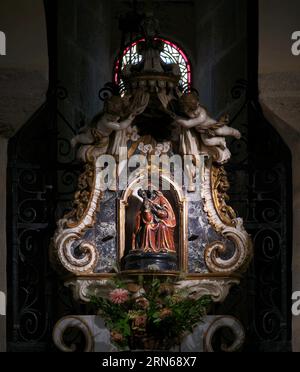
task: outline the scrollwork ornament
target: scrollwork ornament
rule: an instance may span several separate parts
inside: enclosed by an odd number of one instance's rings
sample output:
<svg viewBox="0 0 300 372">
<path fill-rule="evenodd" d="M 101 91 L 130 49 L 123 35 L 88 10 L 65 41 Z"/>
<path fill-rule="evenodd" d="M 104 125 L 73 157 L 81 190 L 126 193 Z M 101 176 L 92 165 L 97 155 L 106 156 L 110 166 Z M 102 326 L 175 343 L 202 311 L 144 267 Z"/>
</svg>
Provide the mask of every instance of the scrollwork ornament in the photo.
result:
<svg viewBox="0 0 300 372">
<path fill-rule="evenodd" d="M 102 176 L 96 161 L 93 165 L 87 164 L 85 171 L 81 176 L 79 180 L 79 188 L 75 198 L 75 208 L 61 220 L 59 221 L 57 231 L 53 240 L 53 245 L 55 253 L 64 269 L 77 275 L 88 274 L 92 274 L 100 258 L 97 248 L 94 244 L 83 239 L 84 233 L 95 224 L 96 214 L 99 209 L 99 204 L 103 197 L 103 193 L 101 187 L 101 182 Z"/>
<path fill-rule="evenodd" d="M 240 80 L 237 80 L 234 86 L 231 91 L 232 98 L 236 100 L 240 99 L 244 94 L 247 94 L 248 87 L 248 83 L 247 81 L 243 79 L 238 79 Z"/>
<path fill-rule="evenodd" d="M 231 274 L 237 272 L 243 272 L 247 267 L 252 256 L 252 245 L 250 237 L 244 228 L 243 223 L 243 219 L 237 218 L 233 209 L 226 204 L 228 197 L 227 193 L 229 186 L 225 170 L 221 167 L 214 167 L 211 159 L 205 166 L 204 186 L 202 190 L 204 202 L 204 209 L 207 214 L 210 223 L 216 231 L 220 233 L 227 239 L 234 243 L 234 251 L 229 258 L 224 258 L 229 250 L 228 244 L 224 242 L 219 241 L 211 243 L 206 247 L 204 254 L 206 264 L 211 273 Z"/>
<path fill-rule="evenodd" d="M 55 91 L 56 97 L 60 100 L 65 100 L 67 99 L 69 95 L 67 89 L 61 85 L 57 85 Z"/>
<path fill-rule="evenodd" d="M 108 82 L 110 83 L 106 83 L 102 89 L 100 89 L 98 96 L 100 100 L 104 102 L 108 99 L 112 97 L 114 95 L 119 95 L 119 88 L 114 83 Z"/>
<path fill-rule="evenodd" d="M 238 278 L 233 278 L 223 279 L 215 278 L 213 279 L 189 280 L 181 281 L 176 284 L 176 288 L 180 291 L 183 291 L 190 297 L 197 300 L 206 295 L 210 296 L 214 302 L 218 303 L 222 303 L 226 298 L 229 292 L 230 288 L 234 285 L 238 285 L 240 281 Z"/>
<path fill-rule="evenodd" d="M 87 210 L 89 201 L 91 196 L 93 187 L 95 174 L 94 167 L 90 164 L 86 164 L 84 172 L 80 176 L 78 180 L 78 188 L 75 194 L 73 205 L 73 210 L 64 217 L 68 220 L 67 226 L 71 228 L 77 225 L 84 215 L 86 210 Z"/>
<path fill-rule="evenodd" d="M 94 279 L 90 280 L 78 278 L 73 280 L 72 280 L 65 283 L 65 286 L 72 290 L 73 296 L 76 300 L 83 302 L 89 303 L 92 296 L 100 296 L 104 298 L 108 298 L 111 291 L 115 288 L 112 280 L 108 279 Z"/>
<path fill-rule="evenodd" d="M 204 340 L 204 348 L 205 352 L 215 352 L 213 345 L 213 340 L 214 336 L 218 330 L 225 328 L 230 329 L 235 337 L 233 343 L 230 345 L 222 344 L 220 349 L 224 352 L 230 352 L 230 353 L 238 351 L 243 345 L 245 341 L 245 332 L 243 327 L 241 323 L 235 318 L 227 316 L 219 316 L 221 317 L 216 317 L 210 325 L 206 333 Z"/>
<path fill-rule="evenodd" d="M 70 316 L 62 319 L 57 323 L 54 329 L 53 334 L 53 339 L 55 344 L 61 351 L 66 352 L 76 352 L 76 345 L 72 343 L 69 347 L 64 340 L 64 336 L 65 332 L 69 329 L 74 329 L 74 328 L 83 334 L 85 339 L 85 345 L 84 352 L 94 352 L 94 335 L 93 335 L 89 325 L 82 317 L 78 316 Z"/>
<path fill-rule="evenodd" d="M 228 206 L 227 203 L 230 199 L 227 193 L 229 191 L 230 187 L 227 176 L 227 172 L 225 171 L 224 167 L 220 166 L 213 166 L 211 172 L 212 191 L 213 199 L 218 214 L 221 220 L 227 225 L 232 226 L 234 225 L 233 221 L 238 217 L 232 207 Z"/>
</svg>

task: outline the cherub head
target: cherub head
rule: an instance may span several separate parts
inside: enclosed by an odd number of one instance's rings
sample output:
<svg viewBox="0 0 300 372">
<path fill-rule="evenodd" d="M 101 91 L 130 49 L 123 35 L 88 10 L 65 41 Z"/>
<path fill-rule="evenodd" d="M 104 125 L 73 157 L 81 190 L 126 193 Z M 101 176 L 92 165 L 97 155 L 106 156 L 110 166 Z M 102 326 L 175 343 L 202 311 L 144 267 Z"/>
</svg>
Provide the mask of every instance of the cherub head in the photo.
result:
<svg viewBox="0 0 300 372">
<path fill-rule="evenodd" d="M 200 104 L 197 95 L 194 93 L 187 93 L 183 95 L 182 95 L 179 100 L 179 104 L 180 108 L 188 117 L 193 119 L 199 117 L 203 109 Z"/>
<path fill-rule="evenodd" d="M 123 101 L 121 97 L 117 96 L 112 96 L 112 97 L 108 99 L 105 103 L 104 110 L 107 115 L 109 115 L 112 120 L 118 120 L 123 114 Z"/>
</svg>

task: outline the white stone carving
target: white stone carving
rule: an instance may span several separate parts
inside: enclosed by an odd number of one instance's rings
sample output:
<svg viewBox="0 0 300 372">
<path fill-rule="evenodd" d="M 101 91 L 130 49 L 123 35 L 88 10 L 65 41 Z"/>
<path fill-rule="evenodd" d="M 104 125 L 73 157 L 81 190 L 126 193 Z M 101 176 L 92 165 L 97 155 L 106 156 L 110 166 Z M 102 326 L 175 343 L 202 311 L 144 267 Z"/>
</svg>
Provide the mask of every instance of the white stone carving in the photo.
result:
<svg viewBox="0 0 300 372">
<path fill-rule="evenodd" d="M 209 316 L 205 317 L 201 323 L 194 329 L 193 333 L 186 336 L 181 345 L 180 350 L 182 352 L 215 352 L 212 345 L 212 341 L 214 336 L 217 331 L 223 328 L 228 328 L 233 332 L 234 338 L 233 343 L 229 346 L 225 344 L 221 345 L 221 351 L 226 352 L 235 352 L 239 350 L 243 345 L 245 341 L 245 334 L 244 329 L 240 322 L 236 319 L 229 316 L 222 316 Z"/>
<path fill-rule="evenodd" d="M 229 292 L 230 288 L 234 285 L 238 285 L 240 282 L 240 280 L 236 278 L 220 279 L 215 278 L 213 279 L 205 279 L 198 280 L 191 280 L 181 281 L 176 284 L 176 287 L 185 291 L 189 297 L 196 299 L 200 299 L 202 297 L 207 295 L 211 297 L 214 302 L 223 302 L 226 298 Z"/>
<path fill-rule="evenodd" d="M 176 283 L 174 287 L 180 291 L 184 289 L 184 293 L 191 298 L 198 299 L 206 295 L 210 296 L 214 302 L 223 302 L 226 298 L 232 285 L 238 285 L 240 281 L 239 278 L 232 278 L 206 278 L 190 280 L 183 280 Z M 64 284 L 71 289 L 75 299 L 84 302 L 90 302 L 91 296 L 99 296 L 107 299 L 109 292 L 115 288 L 111 280 L 105 279 L 100 280 L 96 278 L 94 280 L 90 279 L 76 278 L 78 279 L 70 280 Z M 127 282 L 131 282 L 129 278 Z"/>
<path fill-rule="evenodd" d="M 212 344 L 213 337 L 218 330 L 224 328 L 228 328 L 233 332 L 235 339 L 233 343 L 229 346 L 225 345 L 226 344 L 221 345 L 221 350 L 225 352 L 234 352 L 239 350 L 243 345 L 245 341 L 245 332 L 243 327 L 239 321 L 235 318 L 228 316 L 221 316 L 219 317 L 210 317 L 212 321 L 208 328 L 206 332 L 206 336 L 204 340 L 204 350 L 207 352 L 214 352 Z"/>
<path fill-rule="evenodd" d="M 96 266 L 99 259 L 99 253 L 96 247 L 90 243 L 82 240 L 83 235 L 89 227 L 93 226 L 95 219 L 95 215 L 98 209 L 98 206 L 102 196 L 101 183 L 102 175 L 100 170 L 99 172 L 98 159 L 95 164 L 94 187 L 93 185 L 92 193 L 87 210 L 79 223 L 74 226 L 68 227 L 68 219 L 63 219 L 58 222 L 58 229 L 54 237 L 54 246 L 57 252 L 57 256 L 60 262 L 65 269 L 70 272 L 78 275 L 81 274 L 88 274 L 93 273 L 93 271 Z M 77 244 L 77 249 L 81 254 L 80 256 L 76 256 L 75 251 L 75 244 Z"/>
<path fill-rule="evenodd" d="M 82 279 L 78 278 L 65 283 L 65 286 L 71 289 L 73 294 L 74 299 L 79 301 L 86 302 L 90 302 L 91 296 L 96 296 L 106 298 L 108 298 L 108 293 L 115 288 L 112 283 L 109 279 L 105 279 L 101 280 L 97 279 Z"/>
<path fill-rule="evenodd" d="M 85 341 L 85 345 L 84 352 L 112 352 L 117 351 L 116 347 L 111 344 L 110 339 L 110 332 L 105 326 L 104 321 L 100 317 L 96 316 L 69 316 L 60 320 L 56 325 L 53 332 L 53 338 L 54 342 L 58 349 L 64 352 L 76 352 L 76 345 L 67 345 L 64 339 L 64 335 L 67 330 L 72 328 L 76 329 L 84 335 Z"/>
<path fill-rule="evenodd" d="M 58 349 L 64 352 L 76 352 L 76 345 L 67 345 L 64 339 L 65 332 L 70 328 L 77 329 L 84 335 L 85 341 L 85 345 L 84 352 L 116 352 L 120 351 L 112 343 L 110 339 L 110 332 L 106 327 L 104 321 L 98 316 L 70 316 L 62 319 L 57 323 L 54 329 L 53 336 L 54 342 Z M 234 340 L 231 345 L 221 345 L 222 352 L 236 352 L 243 346 L 245 339 L 245 333 L 243 327 L 239 321 L 233 317 L 220 315 L 222 316 L 205 316 L 200 324 L 195 327 L 194 331 L 183 339 L 181 345 L 170 350 L 172 352 L 180 351 L 183 352 L 214 352 L 212 341 L 214 336 L 217 331 L 223 328 L 229 329 L 233 332 Z"/>
</svg>

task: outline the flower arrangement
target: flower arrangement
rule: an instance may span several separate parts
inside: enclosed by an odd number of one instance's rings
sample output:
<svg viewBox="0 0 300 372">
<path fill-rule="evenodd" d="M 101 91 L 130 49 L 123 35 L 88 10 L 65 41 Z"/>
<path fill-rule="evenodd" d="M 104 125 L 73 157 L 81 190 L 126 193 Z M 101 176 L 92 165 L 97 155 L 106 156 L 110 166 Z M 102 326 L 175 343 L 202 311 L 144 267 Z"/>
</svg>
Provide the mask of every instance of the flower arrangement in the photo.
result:
<svg viewBox="0 0 300 372">
<path fill-rule="evenodd" d="M 106 322 L 108 328 L 110 329 L 112 342 L 117 345 L 119 349 L 137 349 L 160 350 L 168 350 L 174 346 L 179 345 L 182 339 L 187 333 L 192 332 L 194 327 L 198 324 L 206 313 L 211 301 L 210 297 L 206 296 L 198 299 L 177 288 L 175 283 L 169 280 L 163 281 L 154 277 L 146 279 L 143 277 L 137 282 L 125 281 L 118 279 L 113 283 L 113 288 L 106 297 L 92 296 L 91 301 L 96 307 L 98 313 Z"/>
</svg>

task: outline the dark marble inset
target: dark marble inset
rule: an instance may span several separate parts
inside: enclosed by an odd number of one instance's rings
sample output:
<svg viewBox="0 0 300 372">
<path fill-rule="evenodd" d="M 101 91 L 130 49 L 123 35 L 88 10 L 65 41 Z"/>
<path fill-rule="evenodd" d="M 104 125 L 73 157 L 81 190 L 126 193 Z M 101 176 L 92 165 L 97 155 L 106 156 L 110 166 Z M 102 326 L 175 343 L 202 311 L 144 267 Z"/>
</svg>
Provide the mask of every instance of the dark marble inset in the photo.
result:
<svg viewBox="0 0 300 372">
<path fill-rule="evenodd" d="M 229 248 L 224 258 L 227 259 L 231 257 L 234 251 L 234 246 L 232 242 L 227 239 L 221 234 L 216 232 L 213 227 L 209 224 L 207 216 L 203 208 L 203 201 L 190 201 L 188 208 L 188 268 L 190 273 L 208 273 L 204 258 L 204 252 L 207 245 L 216 241 L 224 242 Z"/>
<path fill-rule="evenodd" d="M 95 270 L 96 273 L 105 273 L 112 272 L 117 262 L 117 214 L 116 212 L 118 196 L 117 192 L 106 191 L 103 199 L 100 204 L 100 208 L 97 214 L 95 226 L 85 233 L 84 240 L 88 241 L 95 245 L 100 253 L 100 257 L 98 265 Z"/>
<path fill-rule="evenodd" d="M 95 271 L 99 273 L 104 272 L 108 272 L 112 271 L 117 262 L 117 205 L 118 195 L 116 192 L 106 191 L 103 199 L 100 205 L 100 210 L 97 216 L 96 236 L 95 237 L 96 245 L 100 253 L 100 258 L 99 263 Z"/>
<path fill-rule="evenodd" d="M 96 273 L 105 273 L 112 272 L 118 263 L 118 220 L 117 213 L 119 193 L 116 192 L 106 191 L 103 199 L 100 204 L 100 209 L 97 215 L 96 223 L 94 227 L 90 229 L 85 233 L 84 240 L 88 241 L 95 244 L 100 254 L 99 263 L 95 270 Z M 231 241 L 227 239 L 221 234 L 216 232 L 213 227 L 209 224 L 207 216 L 203 208 L 203 201 L 190 201 L 188 205 L 188 273 L 208 273 L 204 258 L 204 254 L 206 246 L 216 241 L 224 242 L 228 248 L 227 252 L 221 258 L 228 259 L 233 255 L 234 249 L 234 245 Z"/>
</svg>

